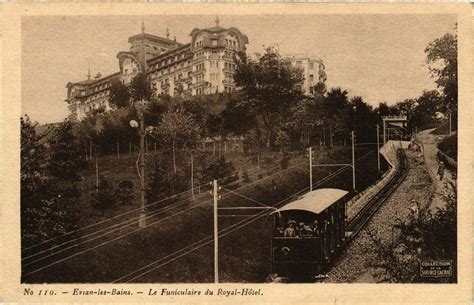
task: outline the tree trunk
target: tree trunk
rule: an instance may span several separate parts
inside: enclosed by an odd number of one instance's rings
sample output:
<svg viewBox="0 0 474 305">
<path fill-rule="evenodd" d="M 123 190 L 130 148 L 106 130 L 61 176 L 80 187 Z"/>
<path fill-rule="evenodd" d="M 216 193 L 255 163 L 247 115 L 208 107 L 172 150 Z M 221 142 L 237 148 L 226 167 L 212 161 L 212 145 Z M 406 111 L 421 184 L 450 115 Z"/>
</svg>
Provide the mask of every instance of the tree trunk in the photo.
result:
<svg viewBox="0 0 474 305">
<path fill-rule="evenodd" d="M 323 146 L 326 146 L 326 135 L 325 128 L 323 125 Z"/>
<path fill-rule="evenodd" d="M 175 148 L 175 139 L 173 139 L 172 146 L 173 162 L 173 166 L 174 174 L 176 175 L 177 170 L 176 167 L 176 163 Z"/>
<path fill-rule="evenodd" d="M 333 147 L 333 126 L 334 125 L 330 124 L 329 137 L 330 135 L 330 147 Z"/>
</svg>

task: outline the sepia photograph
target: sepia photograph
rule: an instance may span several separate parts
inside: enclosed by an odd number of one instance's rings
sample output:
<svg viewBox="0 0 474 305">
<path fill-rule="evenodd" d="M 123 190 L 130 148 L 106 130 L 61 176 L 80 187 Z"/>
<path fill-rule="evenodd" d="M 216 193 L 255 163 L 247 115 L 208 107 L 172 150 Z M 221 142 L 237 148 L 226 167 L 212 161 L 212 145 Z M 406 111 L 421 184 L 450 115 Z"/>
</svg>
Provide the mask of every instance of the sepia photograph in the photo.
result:
<svg viewBox="0 0 474 305">
<path fill-rule="evenodd" d="M 210 15 L 21 16 L 21 118 L 21 237 L 21 283 L 57 283 L 458 283 L 457 228 L 458 27 L 456 14 L 234 15 L 223 13 Z M 260 293 L 257 289 L 245 292 L 250 295 Z"/>
</svg>

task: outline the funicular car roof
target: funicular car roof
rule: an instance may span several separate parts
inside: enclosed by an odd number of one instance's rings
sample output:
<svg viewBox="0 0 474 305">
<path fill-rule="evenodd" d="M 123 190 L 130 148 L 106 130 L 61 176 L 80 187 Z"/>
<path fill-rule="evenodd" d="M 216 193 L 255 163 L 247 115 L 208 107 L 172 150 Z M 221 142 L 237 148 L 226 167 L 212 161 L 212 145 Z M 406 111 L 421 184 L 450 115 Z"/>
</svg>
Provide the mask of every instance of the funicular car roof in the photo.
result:
<svg viewBox="0 0 474 305">
<path fill-rule="evenodd" d="M 333 204 L 338 201 L 349 192 L 344 190 L 339 189 L 329 188 L 321 188 L 305 194 L 305 195 L 298 199 L 285 205 L 273 213 L 279 212 L 283 212 L 293 210 L 301 210 L 311 212 L 315 214 L 318 214 L 325 210 Z"/>
</svg>

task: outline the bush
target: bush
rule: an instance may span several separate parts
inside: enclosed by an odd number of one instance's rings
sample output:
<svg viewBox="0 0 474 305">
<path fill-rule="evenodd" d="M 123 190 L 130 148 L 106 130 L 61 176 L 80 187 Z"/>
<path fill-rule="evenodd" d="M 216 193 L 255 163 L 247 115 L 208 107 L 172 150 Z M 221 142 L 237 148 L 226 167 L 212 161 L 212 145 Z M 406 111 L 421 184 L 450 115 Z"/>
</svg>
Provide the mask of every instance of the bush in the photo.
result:
<svg viewBox="0 0 474 305">
<path fill-rule="evenodd" d="M 104 214 L 105 210 L 112 209 L 116 205 L 117 199 L 115 195 L 112 187 L 104 176 L 100 176 L 99 185 L 97 190 L 92 194 L 92 204 L 94 208 L 100 209 L 102 214 Z"/>
<path fill-rule="evenodd" d="M 245 169 L 242 174 L 243 180 L 246 183 L 252 182 L 251 181 L 247 171 Z"/>
<path fill-rule="evenodd" d="M 204 184 L 211 181 L 215 179 L 221 179 L 220 184 L 224 185 L 238 180 L 238 174 L 233 165 L 232 161 L 227 161 L 223 156 L 218 158 L 217 157 L 209 156 L 203 160 L 203 163 L 199 171 L 200 179 L 200 183 Z"/>
<path fill-rule="evenodd" d="M 280 161 L 280 165 L 282 170 L 283 170 L 287 169 L 289 164 L 290 158 L 291 157 L 287 154 L 286 153 Z"/>
<path fill-rule="evenodd" d="M 157 160 L 154 167 L 149 180 L 146 197 L 147 197 L 147 204 L 152 204 L 159 200 L 168 196 L 171 194 L 171 185 L 170 180 L 168 177 L 168 168 L 164 166 L 161 160 Z M 161 203 L 159 206 L 163 206 Z"/>
<path fill-rule="evenodd" d="M 134 183 L 128 180 L 123 180 L 118 183 L 116 192 L 117 202 L 121 205 L 131 205 L 133 204 L 134 192 Z"/>
<path fill-rule="evenodd" d="M 447 137 L 441 141 L 438 145 L 438 149 L 451 158 L 455 160 L 457 160 L 457 134 L 454 134 L 453 136 Z"/>
<path fill-rule="evenodd" d="M 379 275 L 381 281 L 398 282 L 455 282 L 456 274 L 457 238 L 456 187 L 456 183 L 447 183 L 445 190 L 444 197 L 447 202 L 446 208 L 440 209 L 439 207 L 435 213 L 431 212 L 429 205 L 422 207 L 419 204 L 413 205 L 411 214 L 404 220 L 399 219 L 399 223 L 393 227 L 400 230 L 400 235 L 397 239 L 390 242 L 383 242 L 378 238 L 374 232 L 368 232 L 373 244 L 380 263 L 376 267 L 383 268 Z M 453 270 L 454 278 L 424 278 L 419 275 L 419 262 L 427 260 L 453 260 Z"/>
</svg>

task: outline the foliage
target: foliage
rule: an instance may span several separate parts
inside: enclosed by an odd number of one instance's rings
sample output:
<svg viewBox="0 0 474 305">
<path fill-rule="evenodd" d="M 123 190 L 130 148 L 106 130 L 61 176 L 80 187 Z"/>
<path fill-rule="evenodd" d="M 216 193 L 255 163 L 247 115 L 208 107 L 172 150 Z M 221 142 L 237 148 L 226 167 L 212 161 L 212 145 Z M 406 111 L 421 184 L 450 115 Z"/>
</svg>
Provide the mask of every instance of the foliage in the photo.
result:
<svg viewBox="0 0 474 305">
<path fill-rule="evenodd" d="M 129 87 L 129 92 L 133 107 L 136 102 L 144 101 L 148 102 L 152 101 L 156 96 L 155 91 L 151 83 L 150 83 L 147 75 L 143 73 L 138 73 L 132 80 Z"/>
<path fill-rule="evenodd" d="M 433 260 L 454 260 L 454 268 L 453 273 L 456 274 L 457 232 L 457 205 L 456 182 L 446 182 L 443 196 L 447 205 L 443 208 L 439 208 L 433 213 L 430 209 L 429 205 L 423 207 L 416 203 L 412 206 L 411 211 L 406 220 L 398 219 L 399 224 L 395 225 L 393 229 L 398 229 L 400 233 L 395 240 L 384 242 L 373 232 L 369 234 L 380 263 L 377 267 L 383 268 L 379 274 L 381 281 L 400 282 L 422 282 L 431 281 L 436 282 L 453 281 L 452 278 L 439 279 L 433 278 L 424 278 L 420 277 L 419 268 L 420 261 Z"/>
<path fill-rule="evenodd" d="M 246 97 L 241 101 L 241 105 L 245 110 L 258 118 L 258 122 L 263 124 L 266 135 L 267 146 L 273 146 L 276 134 L 275 133 L 278 127 L 283 125 L 286 120 L 286 112 L 303 96 L 298 87 L 304 79 L 301 69 L 292 66 L 290 60 L 281 58 L 278 50 L 273 47 L 269 47 L 265 49 L 265 53 L 256 60 L 252 60 L 243 53 L 236 59 L 237 67 L 234 79 L 237 86 L 241 86 Z"/>
<path fill-rule="evenodd" d="M 82 154 L 80 152 L 80 146 L 73 131 L 73 126 L 71 122 L 66 121 L 54 130 L 51 138 L 48 142 L 50 148 L 48 168 L 49 174 L 59 182 L 63 184 L 65 188 L 74 188 L 74 184 L 80 181 L 79 171 L 83 169 L 86 164 Z"/>
<path fill-rule="evenodd" d="M 334 136 L 337 131 L 347 131 L 353 128 L 347 126 L 347 122 L 351 122 L 350 116 L 348 92 L 340 88 L 333 88 L 328 92 L 326 97 L 323 101 L 323 104 L 321 105 L 323 125 L 329 129 L 329 137 L 330 141 L 329 146 L 333 146 L 333 140 Z"/>
<path fill-rule="evenodd" d="M 171 195 L 171 182 L 168 176 L 168 167 L 164 166 L 165 162 L 156 161 L 148 180 L 148 186 L 146 196 L 148 204 L 152 204 L 163 198 L 165 198 Z M 154 205 L 157 206 L 163 206 L 161 205 Z"/>
<path fill-rule="evenodd" d="M 123 205 L 133 205 L 134 191 L 134 185 L 132 181 L 127 180 L 123 180 L 118 183 L 115 193 L 116 191 L 116 199 L 118 204 Z"/>
<path fill-rule="evenodd" d="M 220 179 L 220 184 L 224 185 L 238 180 L 238 174 L 235 169 L 231 161 L 226 161 L 224 156 L 216 157 L 211 155 L 206 157 L 205 157 L 203 161 L 199 170 L 200 182 L 202 184 L 208 183 L 215 179 Z"/>
<path fill-rule="evenodd" d="M 376 132 L 377 116 L 372 106 L 369 105 L 363 101 L 362 97 L 355 97 L 351 99 L 353 115 L 351 120 L 354 127 L 356 139 L 356 143 L 365 143 L 376 142 Z"/>
<path fill-rule="evenodd" d="M 457 160 L 457 153 L 458 149 L 457 144 L 457 134 L 453 134 L 452 136 L 444 138 L 439 144 L 438 142 L 438 149 L 442 151 L 444 153 L 449 157 L 455 160 Z"/>
<path fill-rule="evenodd" d="M 158 128 L 157 133 L 160 138 L 161 142 L 168 146 L 172 152 L 173 160 L 173 168 L 175 175 L 177 171 L 176 160 L 176 149 L 192 149 L 196 145 L 199 138 L 199 127 L 195 122 L 191 114 L 187 113 L 182 109 L 177 109 L 177 110 L 163 114 L 161 123 Z"/>
<path fill-rule="evenodd" d="M 432 77 L 436 78 L 435 82 L 442 91 L 446 101 L 445 107 L 453 111 L 457 110 L 457 73 L 458 75 L 457 60 L 458 51 L 457 44 L 457 34 L 446 33 L 443 37 L 435 39 L 434 41 L 430 42 L 425 51 L 427 57 L 426 60 Z"/>
<path fill-rule="evenodd" d="M 437 114 L 442 110 L 442 98 L 439 93 L 439 92 L 435 90 L 429 91 L 424 91 L 420 97 L 416 101 L 416 107 L 414 112 L 411 118 L 412 126 L 423 126 L 436 123 L 440 120 L 437 118 Z"/>
<path fill-rule="evenodd" d="M 112 187 L 104 176 L 100 176 L 99 180 L 99 184 L 97 190 L 93 191 L 92 198 L 92 206 L 100 210 L 103 215 L 106 210 L 111 209 L 116 206 L 117 201 L 113 187 Z"/>
<path fill-rule="evenodd" d="M 22 209 L 30 207 L 34 207 L 40 205 L 42 199 L 48 197 L 46 185 L 47 176 L 45 172 L 46 160 L 45 147 L 42 142 L 42 138 L 36 131 L 37 123 L 32 123 L 28 116 L 21 118 L 21 149 L 20 153 L 21 157 L 21 189 Z"/>
<path fill-rule="evenodd" d="M 130 106 L 130 98 L 131 98 L 128 86 L 124 84 L 118 79 L 114 79 L 111 84 L 109 96 L 109 103 L 117 108 L 125 108 Z"/>
<path fill-rule="evenodd" d="M 77 186 L 80 177 L 78 173 L 84 166 L 83 154 L 79 154 L 79 147 L 72 131 L 72 126 L 71 122 L 65 122 L 52 130 L 48 136 L 47 146 L 44 142 L 44 138 L 36 133 L 37 124 L 31 122 L 27 116 L 21 119 L 21 196 L 22 244 L 27 245 L 35 244 L 59 235 L 75 228 L 77 219 L 77 205 L 81 194 Z"/>
<path fill-rule="evenodd" d="M 280 165 L 282 170 L 284 170 L 288 168 L 290 159 L 290 155 L 288 154 L 284 154 L 280 161 Z"/>
</svg>

